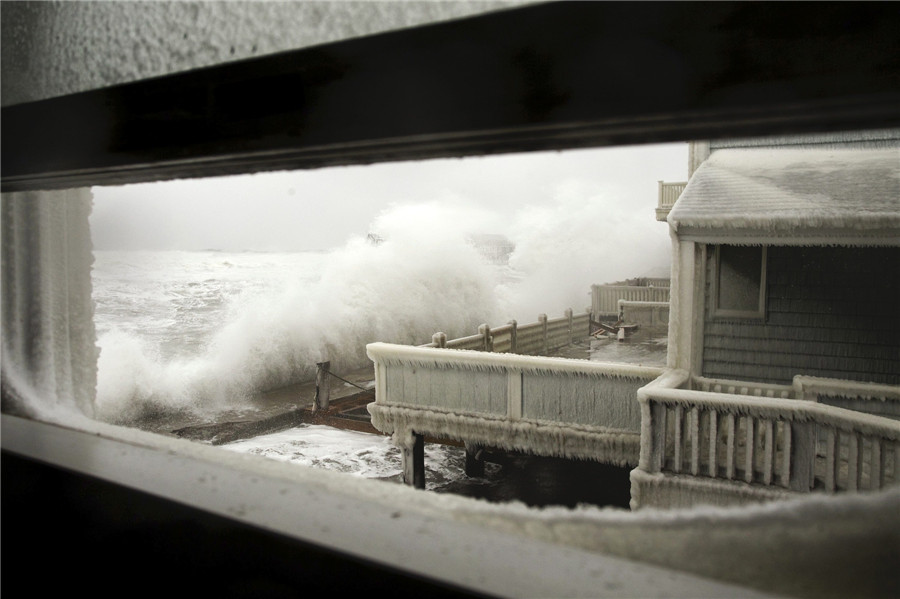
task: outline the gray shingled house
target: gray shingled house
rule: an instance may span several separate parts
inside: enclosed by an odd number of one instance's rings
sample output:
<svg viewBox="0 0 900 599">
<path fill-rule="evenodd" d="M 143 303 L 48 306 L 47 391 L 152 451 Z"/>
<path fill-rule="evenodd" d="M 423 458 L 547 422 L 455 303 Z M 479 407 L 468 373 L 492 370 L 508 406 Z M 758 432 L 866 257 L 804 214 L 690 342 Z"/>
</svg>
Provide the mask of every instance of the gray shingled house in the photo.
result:
<svg viewBox="0 0 900 599">
<path fill-rule="evenodd" d="M 847 138 L 820 136 L 805 143 L 772 140 L 771 145 L 712 147 L 708 158 L 697 169 L 668 217 L 678 262 L 680 319 L 671 342 L 678 367 L 706 377 L 789 384 L 796 374 L 895 385 L 900 381 L 900 204 L 900 135 L 897 131 L 884 131 Z"/>
<path fill-rule="evenodd" d="M 667 375 L 637 392 L 642 408 L 641 463 L 632 473 L 632 504 L 666 507 L 777 498 L 786 492 L 875 490 L 897 482 L 900 460 L 896 421 L 900 416 L 900 320 L 897 298 L 900 282 L 900 152 L 897 129 L 837 135 L 693 146 L 690 180 L 667 217 L 673 244 L 672 288 Z"/>
</svg>

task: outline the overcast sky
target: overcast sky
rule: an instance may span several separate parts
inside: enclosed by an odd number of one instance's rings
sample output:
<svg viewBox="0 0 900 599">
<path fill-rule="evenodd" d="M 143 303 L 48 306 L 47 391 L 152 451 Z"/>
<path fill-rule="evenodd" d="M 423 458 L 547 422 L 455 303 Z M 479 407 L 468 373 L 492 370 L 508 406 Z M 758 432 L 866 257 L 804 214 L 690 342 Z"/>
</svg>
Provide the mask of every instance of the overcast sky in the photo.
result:
<svg viewBox="0 0 900 599">
<path fill-rule="evenodd" d="M 582 194 L 587 202 L 598 193 L 614 199 L 606 203 L 627 215 L 639 214 L 652 222 L 657 199 L 657 181 L 683 181 L 687 179 L 687 143 L 667 144 L 394 163 L 167 182 L 115 187 L 94 187 L 94 205 L 91 223 L 95 249 L 270 250 L 321 250 L 342 246 L 349 238 L 370 232 L 374 220 L 394 205 L 431 202 L 477 209 L 481 223 L 471 223 L 473 231 L 505 233 L 522 210 L 550 205 L 561 194 Z M 659 224 L 661 234 L 665 235 L 665 225 Z"/>
</svg>

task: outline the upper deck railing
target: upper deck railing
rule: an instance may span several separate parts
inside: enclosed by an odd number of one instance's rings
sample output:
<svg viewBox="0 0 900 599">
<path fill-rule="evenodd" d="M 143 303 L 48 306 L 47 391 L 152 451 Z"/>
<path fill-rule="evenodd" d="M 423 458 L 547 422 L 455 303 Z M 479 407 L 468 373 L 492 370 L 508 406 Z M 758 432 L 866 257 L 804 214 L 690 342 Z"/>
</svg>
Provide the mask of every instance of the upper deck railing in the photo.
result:
<svg viewBox="0 0 900 599">
<path fill-rule="evenodd" d="M 598 320 L 605 316 L 617 316 L 619 312 L 619 300 L 638 302 L 668 302 L 670 298 L 670 288 L 666 286 L 609 285 L 595 285 L 591 286 L 592 305 L 591 310 L 594 319 Z"/>
<path fill-rule="evenodd" d="M 526 355 L 545 354 L 580 339 L 586 339 L 590 334 L 590 311 L 577 315 L 571 309 L 566 309 L 564 317 L 548 319 L 546 314 L 539 314 L 537 322 L 520 326 L 515 319 L 494 329 L 485 324 L 480 325 L 476 334 L 448 340 L 443 332 L 434 333 L 432 342 L 419 347 L 477 350 L 496 353 L 510 353 Z"/>
<path fill-rule="evenodd" d="M 666 183 L 659 180 L 659 189 L 658 206 L 656 210 L 656 217 L 658 221 L 664 221 L 669 212 L 686 187 L 687 182 Z"/>
</svg>

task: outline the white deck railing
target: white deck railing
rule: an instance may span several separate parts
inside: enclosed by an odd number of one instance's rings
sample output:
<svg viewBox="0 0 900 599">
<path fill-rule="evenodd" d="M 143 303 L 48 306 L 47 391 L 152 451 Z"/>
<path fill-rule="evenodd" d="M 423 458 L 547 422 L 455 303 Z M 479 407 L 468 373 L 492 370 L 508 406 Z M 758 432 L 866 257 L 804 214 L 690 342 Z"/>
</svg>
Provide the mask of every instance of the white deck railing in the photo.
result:
<svg viewBox="0 0 900 599">
<path fill-rule="evenodd" d="M 797 389 L 790 385 L 783 385 L 762 383 L 747 381 L 738 381 L 706 378 L 694 376 L 691 380 L 691 388 L 699 391 L 737 395 L 789 399 L 797 398 Z"/>
<path fill-rule="evenodd" d="M 375 364 L 376 401 L 368 407 L 374 426 L 383 432 L 409 431 L 546 455 L 586 458 L 633 464 L 637 462 L 641 415 L 636 399 L 637 390 L 660 375 L 663 369 L 558 358 L 464 351 L 375 343 L 367 346 L 368 354 Z"/>
<path fill-rule="evenodd" d="M 798 399 L 785 399 L 793 396 L 792 387 L 718 381 L 693 381 L 694 385 L 718 391 L 701 391 L 675 388 L 687 384 L 688 378 L 683 371 L 674 371 L 638 391 L 642 412 L 642 442 L 639 468 L 649 473 L 663 472 L 708 477 L 724 481 L 737 481 L 804 492 L 819 488 L 829 492 L 845 490 L 878 489 L 900 481 L 900 421 Z M 863 393 L 872 396 L 889 387 L 855 383 L 853 388 L 867 387 Z"/>
<path fill-rule="evenodd" d="M 827 378 L 804 376 L 796 376 L 793 381 L 796 397 L 825 404 L 857 411 L 896 419 L 900 419 L 900 386 L 875 384 Z"/>
<path fill-rule="evenodd" d="M 448 340 L 443 332 L 433 334 L 432 342 L 418 347 L 474 350 L 497 353 L 510 353 L 526 355 L 544 354 L 569 344 L 576 340 L 585 339 L 590 335 L 590 312 L 575 315 L 571 309 L 567 309 L 563 317 L 550 319 L 544 314 L 539 315 L 537 322 L 521 326 L 514 320 L 504 325 L 492 329 L 486 324 L 479 325 L 478 333 L 469 336 Z"/>
<path fill-rule="evenodd" d="M 596 285 L 591 286 L 592 303 L 591 310 L 593 316 L 596 321 L 602 316 L 616 316 L 619 312 L 619 299 L 631 302 L 670 302 L 670 287 L 633 286 L 627 285 Z"/>
<path fill-rule="evenodd" d="M 690 388 L 697 390 L 760 397 L 791 399 L 802 399 L 870 414 L 900 419 L 900 386 L 866 383 L 849 380 L 796 375 L 790 385 L 786 385 L 692 377 Z"/>
<path fill-rule="evenodd" d="M 666 183 L 659 180 L 658 206 L 656 212 L 658 220 L 664 220 L 668 213 L 671 209 L 686 187 L 687 182 Z"/>
<path fill-rule="evenodd" d="M 669 302 L 651 302 L 620 300 L 618 302 L 618 320 L 625 323 L 646 326 L 655 329 L 663 328 L 668 326 L 669 318 L 669 311 L 670 307 Z"/>
</svg>

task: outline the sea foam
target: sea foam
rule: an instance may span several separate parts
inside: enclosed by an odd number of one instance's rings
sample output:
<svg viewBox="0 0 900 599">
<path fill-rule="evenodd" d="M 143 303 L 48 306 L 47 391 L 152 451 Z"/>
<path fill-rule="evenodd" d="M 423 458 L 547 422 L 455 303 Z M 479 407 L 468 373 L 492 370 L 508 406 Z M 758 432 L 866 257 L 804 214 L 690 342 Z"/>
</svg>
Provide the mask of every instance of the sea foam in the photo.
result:
<svg viewBox="0 0 900 599">
<path fill-rule="evenodd" d="M 365 344 L 378 341 L 408 344 L 430 343 L 432 334 L 441 330 L 450 338 L 473 334 L 481 323 L 497 326 L 513 318 L 524 324 L 536 321 L 539 313 L 560 317 L 567 307 L 582 312 L 589 304 L 589 285 L 609 277 L 638 275 L 635 270 L 668 260 L 665 232 L 660 228 L 654 236 L 644 216 L 610 223 L 611 199 L 599 194 L 586 198 L 582 189 L 563 189 L 544 206 L 527 208 L 503 220 L 477 207 L 439 201 L 394 205 L 375 219 L 370 228 L 383 241 L 376 244 L 361 233 L 330 252 L 289 254 L 197 252 L 171 252 L 164 261 L 157 252 L 143 256 L 140 276 L 121 275 L 118 283 L 103 280 L 103 272 L 95 272 L 95 293 L 98 297 L 98 343 L 100 350 L 96 407 L 99 419 L 128 424 L 159 412 L 211 412 L 241 406 L 253 394 L 314 378 L 316 363 L 329 359 L 336 373 L 368 366 Z M 504 232 L 517 245 L 507 265 L 489 264 L 468 240 L 471 233 Z M 143 301 L 156 301 L 155 314 L 140 314 Z M 103 284 L 112 295 L 102 295 Z"/>
</svg>

